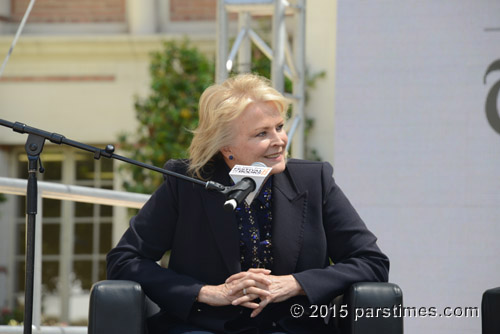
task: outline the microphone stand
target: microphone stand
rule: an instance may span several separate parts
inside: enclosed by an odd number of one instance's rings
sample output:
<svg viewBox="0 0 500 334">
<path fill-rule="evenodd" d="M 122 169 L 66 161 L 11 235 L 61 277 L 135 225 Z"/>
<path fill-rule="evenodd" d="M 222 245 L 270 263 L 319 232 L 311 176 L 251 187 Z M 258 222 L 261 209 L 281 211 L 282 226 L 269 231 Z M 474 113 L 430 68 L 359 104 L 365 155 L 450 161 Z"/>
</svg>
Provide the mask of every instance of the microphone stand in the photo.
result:
<svg viewBox="0 0 500 334">
<path fill-rule="evenodd" d="M 27 210 L 26 249 L 25 297 L 24 324 L 24 334 L 32 334 L 33 304 L 34 284 L 35 240 L 35 223 L 37 212 L 37 197 L 38 193 L 37 170 L 43 173 L 44 169 L 41 163 L 40 156 L 46 139 L 58 145 L 65 144 L 86 151 L 94 153 L 94 159 L 98 160 L 102 157 L 116 159 L 131 164 L 191 182 L 205 187 L 205 189 L 217 191 L 228 196 L 236 191 L 235 186 L 228 187 L 213 181 L 204 181 L 181 174 L 133 160 L 113 153 L 116 148 L 112 145 L 107 145 L 105 149 L 98 148 L 65 138 L 64 136 L 56 133 L 52 133 L 28 126 L 25 124 L 18 122 L 13 123 L 0 119 L 0 125 L 13 129 L 15 132 L 28 134 L 28 138 L 25 145 L 25 149 L 28 156 L 28 163 L 27 200 L 26 206 Z M 40 162 L 40 168 L 38 168 L 38 162 Z"/>
</svg>

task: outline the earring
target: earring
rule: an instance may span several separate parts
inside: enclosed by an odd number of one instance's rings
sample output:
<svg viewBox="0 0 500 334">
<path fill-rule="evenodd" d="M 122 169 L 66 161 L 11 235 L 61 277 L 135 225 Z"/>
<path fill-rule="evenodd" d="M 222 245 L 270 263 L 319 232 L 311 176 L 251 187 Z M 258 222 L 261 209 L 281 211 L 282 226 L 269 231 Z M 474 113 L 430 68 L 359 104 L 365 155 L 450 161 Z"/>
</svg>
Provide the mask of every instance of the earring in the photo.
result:
<svg viewBox="0 0 500 334">
<path fill-rule="evenodd" d="M 233 160 L 234 159 L 233 155 L 229 155 L 228 159 L 229 157 L 229 160 Z"/>
</svg>

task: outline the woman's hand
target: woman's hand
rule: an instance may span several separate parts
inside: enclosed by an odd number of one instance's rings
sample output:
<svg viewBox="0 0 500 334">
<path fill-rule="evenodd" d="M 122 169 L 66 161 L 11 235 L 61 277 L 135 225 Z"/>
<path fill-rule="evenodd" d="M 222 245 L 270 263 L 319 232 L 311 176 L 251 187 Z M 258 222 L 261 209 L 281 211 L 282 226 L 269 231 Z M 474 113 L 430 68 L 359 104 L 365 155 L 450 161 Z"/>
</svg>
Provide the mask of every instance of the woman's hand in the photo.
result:
<svg viewBox="0 0 500 334">
<path fill-rule="evenodd" d="M 305 295 L 304 291 L 293 275 L 276 276 L 268 274 L 259 273 L 259 275 L 266 275 L 265 277 L 270 280 L 270 284 L 266 286 L 268 294 L 261 293 L 261 287 L 257 287 L 254 289 L 251 284 L 251 280 L 246 279 L 246 272 L 242 272 L 232 276 L 226 280 L 226 284 L 233 284 L 233 290 L 230 296 L 237 296 L 231 303 L 233 305 L 239 305 L 249 307 L 253 309 L 250 317 L 255 317 L 270 303 L 274 303 L 281 302 L 298 295 Z M 262 300 L 258 304 L 252 301 L 258 297 Z M 242 294 L 243 288 L 247 294 Z"/>
<path fill-rule="evenodd" d="M 211 285 L 206 285 L 202 287 L 198 295 L 197 301 L 213 306 L 239 305 L 253 309 L 257 309 L 260 305 L 252 301 L 258 298 L 262 300 L 271 294 L 268 290 L 271 283 L 271 281 L 268 277 L 270 270 L 257 268 L 258 269 L 253 269 L 233 275 L 227 279 L 225 283 L 217 286 Z M 245 300 L 240 301 L 237 305 L 232 303 L 240 297 L 246 297 Z"/>
</svg>

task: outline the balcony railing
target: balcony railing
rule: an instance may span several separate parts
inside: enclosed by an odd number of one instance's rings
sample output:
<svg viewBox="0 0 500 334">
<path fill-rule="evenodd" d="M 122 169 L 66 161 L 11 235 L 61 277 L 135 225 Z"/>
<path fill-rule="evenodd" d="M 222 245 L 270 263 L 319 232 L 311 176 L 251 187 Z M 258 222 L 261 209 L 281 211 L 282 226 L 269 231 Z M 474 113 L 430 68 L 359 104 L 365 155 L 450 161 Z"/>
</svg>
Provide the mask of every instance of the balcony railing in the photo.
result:
<svg viewBox="0 0 500 334">
<path fill-rule="evenodd" d="M 38 181 L 38 208 L 42 208 L 42 199 L 47 198 L 61 200 L 66 200 L 113 206 L 119 206 L 133 208 L 141 208 L 144 203 L 149 199 L 149 195 L 140 194 L 93 188 L 79 186 L 67 185 Z M 81 326 L 41 326 L 41 260 L 42 256 L 41 241 L 41 216 L 39 213 L 36 220 L 35 237 L 35 266 L 34 289 L 33 320 L 33 333 L 60 334 L 60 333 L 77 334 L 87 334 L 87 327 Z M 0 193 L 19 195 L 26 195 L 27 181 L 22 179 L 0 177 Z M 0 326 L 0 334 L 15 333 L 23 333 L 23 326 Z"/>
</svg>

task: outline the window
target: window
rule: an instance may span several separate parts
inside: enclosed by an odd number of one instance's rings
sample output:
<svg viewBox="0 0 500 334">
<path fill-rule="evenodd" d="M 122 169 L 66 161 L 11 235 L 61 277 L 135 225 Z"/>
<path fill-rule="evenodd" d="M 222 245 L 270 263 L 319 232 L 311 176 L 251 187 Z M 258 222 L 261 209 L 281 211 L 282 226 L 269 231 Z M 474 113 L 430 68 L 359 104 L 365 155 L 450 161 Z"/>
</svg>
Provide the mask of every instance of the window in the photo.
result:
<svg viewBox="0 0 500 334">
<path fill-rule="evenodd" d="M 105 256 L 112 246 L 113 208 L 109 206 L 49 199 L 44 198 L 38 214 L 42 217 L 42 306 L 43 318 L 63 322 L 79 321 L 87 318 L 87 308 L 78 309 L 72 299 L 87 295 L 93 283 L 106 278 L 105 265 Z M 113 161 L 105 158 L 94 160 L 92 154 L 63 148 L 56 149 L 45 147 L 41 157 L 46 172 L 37 176 L 40 181 L 44 181 L 107 189 L 113 189 Z M 19 196 L 16 222 L 15 291 L 16 296 L 20 297 L 24 295 L 25 273 L 25 197 Z M 17 178 L 27 178 L 27 157 L 23 150 L 16 153 Z"/>
</svg>

